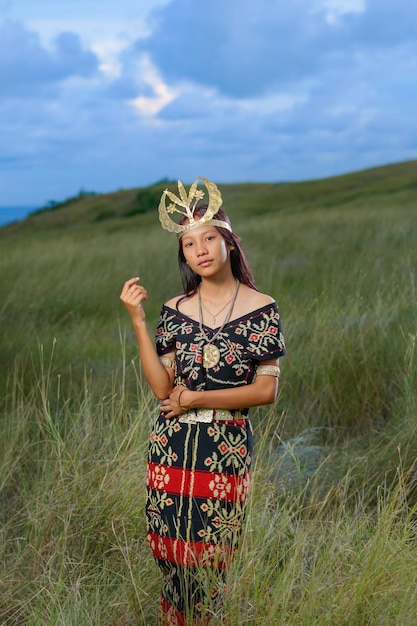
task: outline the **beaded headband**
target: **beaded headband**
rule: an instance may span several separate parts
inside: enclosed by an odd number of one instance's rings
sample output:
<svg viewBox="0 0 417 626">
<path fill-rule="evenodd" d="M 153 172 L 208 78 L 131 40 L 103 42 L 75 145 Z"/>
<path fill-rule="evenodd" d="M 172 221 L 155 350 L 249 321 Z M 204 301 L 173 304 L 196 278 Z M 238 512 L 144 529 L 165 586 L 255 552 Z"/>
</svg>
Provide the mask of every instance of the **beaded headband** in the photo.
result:
<svg viewBox="0 0 417 626">
<path fill-rule="evenodd" d="M 179 197 L 167 189 L 163 193 L 159 205 L 159 217 L 162 227 L 171 232 L 175 232 L 179 238 L 192 229 L 198 227 L 205 225 L 218 226 L 227 229 L 232 232 L 232 228 L 228 222 L 211 218 L 215 215 L 222 204 L 222 198 L 219 190 L 214 183 L 205 178 L 199 177 L 191 186 L 187 194 L 181 181 L 178 182 Z M 197 189 L 199 180 L 203 182 L 208 192 L 209 198 L 208 206 L 203 216 L 194 216 L 198 201 L 202 199 L 205 195 L 203 191 Z M 176 212 L 179 213 L 187 218 L 188 223 L 184 224 L 180 224 L 174 221 L 169 215 Z M 166 195 L 172 203 L 166 208 Z"/>
</svg>

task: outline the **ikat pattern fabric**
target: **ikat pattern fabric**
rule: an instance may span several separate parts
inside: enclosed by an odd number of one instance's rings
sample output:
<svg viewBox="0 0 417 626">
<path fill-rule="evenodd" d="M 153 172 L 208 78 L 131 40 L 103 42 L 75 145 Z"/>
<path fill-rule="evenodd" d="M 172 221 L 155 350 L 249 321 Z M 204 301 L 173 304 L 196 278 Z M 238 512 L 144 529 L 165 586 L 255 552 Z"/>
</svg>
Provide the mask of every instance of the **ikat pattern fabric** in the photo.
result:
<svg viewBox="0 0 417 626">
<path fill-rule="evenodd" d="M 252 455 L 252 431 L 246 408 L 242 407 L 243 418 L 217 421 L 215 414 L 212 423 L 185 423 L 159 415 L 154 424 L 149 443 L 147 485 L 147 537 L 150 547 L 163 576 L 160 610 L 161 624 L 180 626 L 203 619 L 209 603 L 211 615 L 220 610 L 226 586 L 225 575 L 241 535 L 250 483 L 250 471 Z M 258 361 L 282 356 L 285 352 L 278 308 L 274 303 L 228 323 L 216 341 L 222 355 L 217 366 L 208 370 L 202 367 L 202 352 L 203 340 L 197 322 L 166 306 L 162 309 L 156 333 L 157 352 L 161 355 L 176 349 L 177 384 L 185 384 L 188 388 L 200 390 L 242 386 L 253 382 Z M 215 330 L 205 327 L 206 334 L 211 337 Z"/>
<path fill-rule="evenodd" d="M 200 331 L 198 322 L 164 305 L 162 309 L 156 332 L 156 345 L 159 356 L 176 349 L 177 372 L 181 383 L 194 390 L 214 389 L 239 386 L 251 383 L 254 378 L 258 361 L 273 358 L 279 358 L 285 354 L 285 347 L 279 311 L 277 304 L 272 303 L 254 311 L 249 315 L 231 321 L 226 325 L 215 342 L 221 353 L 220 361 L 215 367 L 205 370 L 202 365 L 202 349 L 206 342 Z M 204 325 L 204 332 L 210 338 L 215 334 L 216 330 Z"/>
</svg>

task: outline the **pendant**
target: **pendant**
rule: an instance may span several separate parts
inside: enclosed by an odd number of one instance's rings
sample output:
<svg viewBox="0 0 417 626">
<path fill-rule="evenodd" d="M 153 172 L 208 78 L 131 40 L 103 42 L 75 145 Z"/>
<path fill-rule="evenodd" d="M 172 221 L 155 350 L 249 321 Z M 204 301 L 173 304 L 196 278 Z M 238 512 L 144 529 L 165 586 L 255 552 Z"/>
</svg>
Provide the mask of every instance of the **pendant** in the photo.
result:
<svg viewBox="0 0 417 626">
<path fill-rule="evenodd" d="M 214 345 L 210 344 L 206 344 L 203 348 L 203 365 L 205 369 L 211 368 L 218 364 L 220 357 L 220 350 Z"/>
</svg>

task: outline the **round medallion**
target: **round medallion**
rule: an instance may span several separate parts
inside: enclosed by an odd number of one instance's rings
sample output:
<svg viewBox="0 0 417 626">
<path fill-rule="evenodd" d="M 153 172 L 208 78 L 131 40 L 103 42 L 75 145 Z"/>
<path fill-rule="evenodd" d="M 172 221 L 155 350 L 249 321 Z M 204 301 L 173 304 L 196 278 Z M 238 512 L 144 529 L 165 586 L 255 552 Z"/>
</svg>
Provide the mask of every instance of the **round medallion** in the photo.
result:
<svg viewBox="0 0 417 626">
<path fill-rule="evenodd" d="M 220 350 L 214 345 L 210 344 L 206 344 L 203 348 L 203 366 L 206 368 L 211 368 L 218 364 L 220 357 Z"/>
</svg>

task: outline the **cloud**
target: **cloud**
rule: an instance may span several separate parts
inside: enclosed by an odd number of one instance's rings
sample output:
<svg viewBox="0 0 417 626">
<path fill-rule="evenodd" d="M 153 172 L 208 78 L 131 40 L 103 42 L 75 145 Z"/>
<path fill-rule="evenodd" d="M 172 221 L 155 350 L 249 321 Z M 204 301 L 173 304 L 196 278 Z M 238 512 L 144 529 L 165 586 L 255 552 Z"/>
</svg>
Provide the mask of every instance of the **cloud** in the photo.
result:
<svg viewBox="0 0 417 626">
<path fill-rule="evenodd" d="M 408 43 L 416 41 L 417 21 L 417 4 L 412 0 L 398 0 L 394 2 L 391 0 L 366 0 L 366 10 L 356 22 L 353 31 L 353 36 L 356 42 L 361 45 L 382 48 L 386 50 L 399 46 L 407 45 Z"/>
<path fill-rule="evenodd" d="M 37 34 L 28 30 L 20 23 L 7 20 L 0 25 L 0 94 L 8 96 L 20 96 L 34 95 L 41 89 L 73 76 L 84 77 L 91 77 L 98 69 L 98 59 L 93 52 L 83 49 L 78 35 L 70 32 L 63 32 L 56 37 L 50 50 L 43 46 Z"/>
<path fill-rule="evenodd" d="M 168 87 L 162 80 L 157 70 L 150 61 L 149 56 L 142 56 L 140 71 L 142 82 L 152 90 L 152 95 L 141 95 L 134 98 L 131 101 L 132 106 L 138 110 L 142 115 L 149 116 L 153 116 L 157 114 L 176 98 L 176 92 Z"/>
<path fill-rule="evenodd" d="M 139 52 L 147 51 L 168 82 L 188 81 L 217 88 L 220 92 L 236 97 L 246 97 L 265 92 L 283 80 L 287 82 L 313 72 L 318 62 L 317 54 L 305 55 L 305 47 L 316 45 L 319 33 L 310 27 L 309 22 L 299 23 L 299 0 L 287 4 L 285 11 L 279 10 L 267 0 L 260 0 L 256 2 L 228 3 L 218 0 L 200 4 L 197 12 L 192 0 L 174 1 L 159 16 L 152 36 L 138 42 L 137 48 Z"/>
<path fill-rule="evenodd" d="M 316 7 L 317 12 L 323 13 L 327 22 L 330 24 L 339 24 L 345 16 L 352 14 L 361 14 L 365 12 L 366 4 L 365 5 L 366 0 L 315 0 L 312 7 Z"/>
<path fill-rule="evenodd" d="M 329 175 L 417 156 L 417 42 L 412 34 L 417 20 L 417 5 L 411 0 L 354 0 L 298 0 L 276 3 L 266 0 L 208 0 L 199 4 L 188 0 L 163 0 L 163 4 L 137 34 L 131 20 L 123 31 L 119 6 L 113 25 L 106 19 L 98 24 L 94 15 L 41 16 L 35 29 L 35 17 L 25 25 L 9 21 L 0 25 L 0 202 L 32 204 L 73 195 L 81 188 L 103 191 L 148 184 L 166 176 L 192 182 L 199 173 L 219 182 L 305 179 Z M 82 3 L 83 13 L 91 4 Z"/>
<path fill-rule="evenodd" d="M 156 115 L 177 97 L 177 90 L 169 87 L 162 79 L 158 70 L 152 62 L 147 54 L 143 54 L 140 58 L 131 60 L 128 55 L 124 55 L 128 59 L 120 66 L 122 67 L 121 76 L 112 81 L 110 85 L 105 92 L 107 96 L 124 101 L 132 106 L 140 115 L 152 117 Z"/>
<path fill-rule="evenodd" d="M 387 49 L 414 39 L 417 21 L 417 5 L 411 0 L 402 0 L 394 6 L 391 0 L 345 0 L 294 0 L 290 3 L 273 3 L 268 0 L 233 2 L 214 0 L 199 4 L 197 11 L 193 0 L 175 0 L 158 13 L 152 36 L 137 42 L 138 53 L 148 52 L 168 84 L 174 85 L 182 81 L 213 87 L 222 93 L 235 98 L 255 97 L 312 78 L 319 78 L 320 73 L 333 63 L 335 56 L 342 66 L 357 62 L 358 55 L 372 47 Z"/>
</svg>

